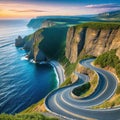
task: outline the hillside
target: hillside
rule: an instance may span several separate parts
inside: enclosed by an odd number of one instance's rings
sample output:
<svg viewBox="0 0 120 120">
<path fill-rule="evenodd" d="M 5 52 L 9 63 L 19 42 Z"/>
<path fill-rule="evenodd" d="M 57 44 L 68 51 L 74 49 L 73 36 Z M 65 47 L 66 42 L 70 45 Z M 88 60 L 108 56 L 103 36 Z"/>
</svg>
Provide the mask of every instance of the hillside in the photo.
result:
<svg viewBox="0 0 120 120">
<path fill-rule="evenodd" d="M 47 27 L 58 26 L 56 27 L 71 26 L 76 25 L 80 23 L 83 23 L 95 21 L 97 22 L 97 21 L 101 22 L 100 21 L 102 22 L 107 21 L 120 21 L 120 10 L 116 11 L 114 11 L 102 13 L 95 16 L 96 15 L 84 16 L 44 16 L 38 17 L 31 19 L 27 25 L 29 27 L 35 28 L 35 29 Z"/>
<path fill-rule="evenodd" d="M 120 34 L 120 23 L 109 22 L 91 22 L 89 23 L 85 23 L 71 27 L 69 29 L 66 27 L 56 27 L 44 28 L 37 30 L 34 34 L 27 36 L 23 39 L 19 37 L 16 41 L 16 46 L 20 44 L 24 47 L 24 49 L 29 51 L 27 56 L 29 59 L 33 59 L 38 62 L 46 60 L 54 59 L 59 61 L 65 68 L 65 72 L 67 76 L 69 76 L 75 68 L 76 65 L 80 58 L 85 55 L 99 56 L 102 53 L 112 49 L 117 49 L 116 55 L 119 57 L 120 49 L 120 38 L 119 40 Z"/>
<path fill-rule="evenodd" d="M 54 27 L 56 28 L 52 27 L 50 28 L 46 28 L 37 30 L 34 34 L 27 36 L 22 39 L 21 40 L 19 36 L 17 40 L 16 38 L 16 46 L 23 46 L 25 50 L 28 50 L 29 51 L 28 56 L 29 59 L 34 59 L 34 60 L 39 62 L 45 60 L 54 59 L 58 60 L 58 59 L 64 51 L 65 49 L 65 42 L 67 30 L 69 28 L 65 27 L 60 28 Z M 20 44 L 19 41 L 20 41 L 24 42 Z"/>
<path fill-rule="evenodd" d="M 99 14 L 98 14 L 97 18 L 101 20 L 105 20 L 116 21 L 120 21 L 120 10 L 116 11 L 107 12 Z"/>
<path fill-rule="evenodd" d="M 63 66 L 65 70 L 66 80 L 61 86 L 65 86 L 72 83 L 76 78 L 74 78 L 73 72 L 81 59 L 88 57 L 94 56 L 97 57 L 102 54 L 112 49 L 116 49 L 116 50 L 115 54 L 120 58 L 120 23 L 109 22 L 91 22 L 89 23 L 85 23 L 74 26 L 69 28 L 63 27 L 56 27 L 44 28 L 37 30 L 34 34 L 27 36 L 22 39 L 20 36 L 16 41 L 16 45 L 22 43 L 21 45 L 25 50 L 29 51 L 27 56 L 29 59 L 33 59 L 37 62 L 43 61 L 56 60 L 60 62 Z M 28 108 L 25 112 L 26 113 L 33 111 L 38 107 L 36 106 L 42 106 L 39 103 L 35 105 Z M 79 67 L 76 69 L 80 69 Z"/>
<path fill-rule="evenodd" d="M 38 17 L 30 20 L 27 26 L 30 27 L 34 28 L 37 29 L 35 28 L 39 29 L 37 28 L 51 27 L 56 26 L 58 27 L 62 27 L 65 26 L 63 27 L 67 26 L 76 25 L 80 23 L 86 22 L 93 21 L 93 18 L 96 22 L 97 21 L 95 17 L 94 19 L 93 16 L 47 16 L 45 17 Z"/>
<path fill-rule="evenodd" d="M 46 19 L 50 18 L 54 18 L 55 17 L 56 18 L 58 16 L 42 16 L 38 17 L 31 19 L 27 25 L 28 27 L 32 27 L 32 28 L 36 29 L 40 28 L 42 24 Z"/>
</svg>

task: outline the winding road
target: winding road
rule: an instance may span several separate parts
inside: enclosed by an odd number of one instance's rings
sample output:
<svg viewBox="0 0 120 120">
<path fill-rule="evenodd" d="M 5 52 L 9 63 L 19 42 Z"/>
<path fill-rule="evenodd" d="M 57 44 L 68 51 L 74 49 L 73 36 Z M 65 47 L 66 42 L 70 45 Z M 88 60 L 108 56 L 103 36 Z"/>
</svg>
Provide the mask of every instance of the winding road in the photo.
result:
<svg viewBox="0 0 120 120">
<path fill-rule="evenodd" d="M 95 59 L 88 59 L 80 62 L 80 64 L 81 64 L 86 67 L 91 69 L 92 70 L 96 71 L 96 72 L 98 75 L 99 83 L 96 89 L 97 90 L 87 97 L 80 99 L 76 99 L 71 96 L 71 93 L 73 89 L 79 86 L 85 84 L 88 80 L 89 82 L 89 78 L 88 76 L 83 74 L 79 74 L 79 80 L 73 84 L 72 85 L 57 89 L 52 92 L 46 97 L 45 102 L 46 109 L 54 114 L 61 116 L 67 119 L 76 120 L 84 120 L 88 119 L 88 120 L 92 119 L 107 120 L 120 120 L 120 108 L 108 109 L 98 109 L 94 110 L 90 108 L 93 106 L 95 106 L 102 103 L 106 100 L 110 98 L 114 94 L 117 87 L 117 81 L 116 79 L 111 73 L 99 68 L 97 68 L 91 65 L 91 62 Z"/>
</svg>

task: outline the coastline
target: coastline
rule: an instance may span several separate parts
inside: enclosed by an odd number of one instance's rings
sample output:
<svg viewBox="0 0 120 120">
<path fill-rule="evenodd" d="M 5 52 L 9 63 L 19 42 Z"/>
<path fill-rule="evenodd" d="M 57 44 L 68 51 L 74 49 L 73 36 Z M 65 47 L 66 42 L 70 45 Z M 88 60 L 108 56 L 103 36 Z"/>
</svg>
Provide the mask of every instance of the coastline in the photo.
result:
<svg viewBox="0 0 120 120">
<path fill-rule="evenodd" d="M 64 69 L 60 63 L 54 60 L 52 61 L 46 62 L 42 61 L 44 62 L 39 62 L 39 64 L 50 64 L 53 68 L 56 75 L 56 78 L 58 82 L 57 86 L 59 87 L 65 80 Z"/>
<path fill-rule="evenodd" d="M 50 61 L 47 62 L 45 61 L 39 62 L 39 64 L 50 64 L 53 68 L 56 75 L 56 77 L 58 84 L 57 82 L 57 87 L 59 87 L 65 80 L 64 69 L 62 65 L 58 62 L 54 60 Z M 29 59 L 25 56 L 21 57 L 21 60 L 27 60 Z M 32 58 L 29 62 L 36 63 Z"/>
<path fill-rule="evenodd" d="M 62 66 L 59 62 L 55 61 L 49 61 L 48 63 L 53 67 L 57 77 L 58 85 L 59 87 L 65 80 L 64 70 Z"/>
</svg>

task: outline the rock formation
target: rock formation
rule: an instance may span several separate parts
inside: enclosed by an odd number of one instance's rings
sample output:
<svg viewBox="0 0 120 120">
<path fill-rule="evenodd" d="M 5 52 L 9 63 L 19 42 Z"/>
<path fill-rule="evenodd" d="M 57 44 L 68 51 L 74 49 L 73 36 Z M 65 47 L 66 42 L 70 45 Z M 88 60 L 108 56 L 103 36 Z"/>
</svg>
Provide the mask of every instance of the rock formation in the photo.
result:
<svg viewBox="0 0 120 120">
<path fill-rule="evenodd" d="M 77 59 L 80 54 L 85 54 L 89 55 L 98 56 L 104 52 L 105 52 L 112 49 L 118 49 L 116 54 L 120 59 L 120 28 L 114 29 L 95 29 L 83 27 L 79 28 L 75 27 L 70 27 L 67 34 L 66 49 L 66 56 L 69 60 L 71 63 L 75 63 Z"/>
<path fill-rule="evenodd" d="M 107 51 L 111 50 L 112 49 L 117 49 L 116 55 L 120 58 L 120 27 L 115 24 L 97 23 L 93 23 L 91 24 L 86 24 L 89 26 L 84 26 L 82 24 L 77 26 L 70 27 L 69 29 L 65 27 L 54 27 L 44 28 L 37 30 L 34 34 L 27 36 L 24 38 L 23 39 L 19 36 L 17 40 L 16 38 L 16 46 L 23 46 L 24 49 L 29 51 L 28 57 L 31 59 L 35 59 L 33 60 L 38 61 L 46 60 L 47 58 L 51 59 L 55 58 L 60 59 L 63 57 L 59 58 L 59 57 L 63 55 L 64 50 L 65 48 L 65 55 L 71 63 L 75 63 L 80 55 L 89 55 L 96 56 L 96 57 Z M 66 37 L 66 33 L 67 31 L 67 35 Z M 66 38 L 66 43 L 65 41 Z"/>
<path fill-rule="evenodd" d="M 25 43 L 24 38 L 23 40 L 21 36 L 17 36 L 19 37 L 15 40 L 15 46 L 18 47 L 22 47 Z"/>
<path fill-rule="evenodd" d="M 45 28 L 55 26 L 56 25 L 55 22 L 48 20 L 46 20 L 42 23 L 41 28 Z"/>
</svg>

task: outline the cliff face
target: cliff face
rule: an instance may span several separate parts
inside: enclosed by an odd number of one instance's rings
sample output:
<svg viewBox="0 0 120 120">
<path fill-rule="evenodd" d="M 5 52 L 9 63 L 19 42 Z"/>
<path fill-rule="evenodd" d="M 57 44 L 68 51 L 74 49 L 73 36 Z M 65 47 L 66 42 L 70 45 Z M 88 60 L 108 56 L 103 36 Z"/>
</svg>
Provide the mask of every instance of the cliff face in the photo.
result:
<svg viewBox="0 0 120 120">
<path fill-rule="evenodd" d="M 66 27 L 53 27 L 43 28 L 39 30 L 38 30 L 33 34 L 26 37 L 22 39 L 20 36 L 16 40 L 16 46 L 23 46 L 23 48 L 29 51 L 28 57 L 31 59 L 33 59 L 36 61 L 42 61 L 47 59 L 47 58 L 51 59 L 55 59 L 57 60 L 65 54 L 65 55 L 71 63 L 75 63 L 78 57 L 78 56 L 89 55 L 96 56 L 96 57 L 109 50 L 113 49 L 117 49 L 116 55 L 120 58 L 120 25 L 115 24 L 97 23 L 97 24 L 92 23 L 82 24 L 79 26 L 74 26 L 69 28 L 69 29 Z M 67 33 L 67 38 L 66 35 L 66 31 Z"/>
<path fill-rule="evenodd" d="M 21 47 L 22 47 L 26 50 L 28 51 L 28 58 L 30 59 L 34 59 L 36 62 L 45 61 L 48 59 L 54 59 L 58 60 L 63 53 L 64 53 L 66 42 L 65 43 L 67 30 L 68 29 L 67 27 L 63 27 L 59 28 L 55 27 L 56 28 L 52 27 L 49 27 L 51 28 L 43 28 L 38 30 L 33 34 L 29 35 L 24 38 L 22 38 L 19 36 L 17 40 L 16 38 L 16 42 L 15 45 Z"/>
<path fill-rule="evenodd" d="M 66 56 L 70 61 L 71 62 L 75 62 L 76 61 L 79 54 L 83 48 L 85 42 L 85 38 L 86 28 L 82 28 L 79 30 L 79 34 L 77 31 L 75 28 L 76 27 L 71 27 L 68 31 L 67 35 L 66 46 Z"/>
<path fill-rule="evenodd" d="M 22 47 L 25 43 L 26 42 L 22 39 L 21 35 L 20 37 L 19 35 L 17 39 L 15 39 L 15 46 L 18 47 Z"/>
<path fill-rule="evenodd" d="M 98 14 L 97 18 L 101 20 L 107 20 L 116 21 L 120 21 L 120 10 L 116 10 L 118 11 L 105 12 L 105 13 Z"/>
<path fill-rule="evenodd" d="M 46 20 L 42 23 L 41 28 L 45 28 L 55 26 L 56 25 L 55 22 L 48 20 Z"/>
<path fill-rule="evenodd" d="M 46 60 L 46 56 L 42 50 L 40 48 L 39 50 L 39 45 L 41 41 L 42 41 L 44 37 L 42 36 L 42 32 L 43 30 L 42 29 L 34 33 L 33 38 L 34 39 L 32 39 L 25 44 L 27 44 L 31 43 L 31 45 L 29 46 L 31 46 L 29 54 L 29 58 L 32 59 L 33 59 L 37 62 L 44 61 Z"/>
<path fill-rule="evenodd" d="M 111 49 L 115 49 L 119 48 L 116 54 L 119 58 L 120 56 L 120 28 L 112 29 L 95 29 L 87 27 L 75 28 L 77 27 L 70 27 L 67 34 L 66 49 L 66 56 L 69 60 L 72 63 L 76 62 L 77 59 L 80 54 L 82 55 L 86 54 L 89 55 L 98 56 L 104 52 L 105 52 Z"/>
</svg>

